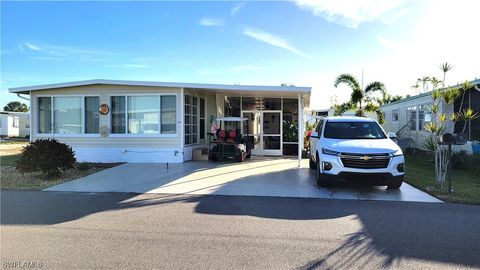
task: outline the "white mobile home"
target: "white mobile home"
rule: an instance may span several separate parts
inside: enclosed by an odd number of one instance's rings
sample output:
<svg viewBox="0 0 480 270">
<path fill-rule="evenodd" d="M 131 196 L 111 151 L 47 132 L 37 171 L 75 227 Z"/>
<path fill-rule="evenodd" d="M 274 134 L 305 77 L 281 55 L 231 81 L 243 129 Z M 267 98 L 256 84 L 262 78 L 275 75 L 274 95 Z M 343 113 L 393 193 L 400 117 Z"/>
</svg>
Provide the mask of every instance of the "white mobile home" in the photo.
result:
<svg viewBox="0 0 480 270">
<path fill-rule="evenodd" d="M 395 132 L 400 140 L 408 143 L 407 147 L 422 149 L 426 138 L 431 134 L 424 129 L 425 124 L 431 121 L 431 116 L 430 107 L 433 101 L 431 91 L 414 96 L 408 97 L 398 101 L 384 105 L 380 108 L 385 115 L 385 123 L 382 125 L 387 132 Z M 466 91 L 463 101 L 463 105 L 461 105 L 462 100 L 461 97 L 457 98 L 453 104 L 446 104 L 442 103 L 439 109 L 439 113 L 444 113 L 448 114 L 454 111 L 458 112 L 460 108 L 471 108 L 480 113 L 480 80 L 470 81 L 472 88 Z M 472 152 L 471 142 L 480 140 L 480 119 L 478 118 L 465 123 L 460 121 L 446 127 L 448 133 L 461 133 L 465 126 L 465 132 L 468 142 L 465 146 L 455 146 L 455 150 L 465 150 L 470 153 Z"/>
<path fill-rule="evenodd" d="M 249 137 L 254 143 L 252 155 L 301 155 L 302 137 L 297 134 L 303 134 L 304 112 L 308 109 L 311 87 L 229 85 L 105 80 L 90 80 L 55 84 L 12 88 L 9 92 L 30 95 L 31 103 L 31 140 L 42 138 L 55 138 L 73 147 L 79 161 L 104 162 L 168 162 L 175 163 L 192 160 L 192 150 L 206 147 L 212 118 L 223 116 L 241 116 L 249 119 L 250 131 Z M 294 123 L 296 136 L 284 135 L 284 124 L 288 121 Z"/>
<path fill-rule="evenodd" d="M 30 130 L 29 113 L 23 112 L 16 112 L 0 111 L 0 136 L 3 137 L 14 137 L 12 138 L 19 137 L 24 138 L 29 136 Z"/>
</svg>

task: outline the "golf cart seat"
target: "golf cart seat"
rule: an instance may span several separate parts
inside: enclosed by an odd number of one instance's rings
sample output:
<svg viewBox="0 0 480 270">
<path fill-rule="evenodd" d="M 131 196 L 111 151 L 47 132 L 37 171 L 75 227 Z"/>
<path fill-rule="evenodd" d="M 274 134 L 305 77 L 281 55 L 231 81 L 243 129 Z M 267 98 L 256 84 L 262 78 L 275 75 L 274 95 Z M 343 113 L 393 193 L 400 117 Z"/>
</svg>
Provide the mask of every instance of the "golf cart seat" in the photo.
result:
<svg viewBox="0 0 480 270">
<path fill-rule="evenodd" d="M 232 129 L 229 131 L 228 140 L 227 140 L 229 143 L 233 143 L 236 138 L 236 131 L 233 129 Z"/>
<path fill-rule="evenodd" d="M 217 133 L 217 137 L 218 139 L 216 140 L 220 142 L 225 140 L 226 135 L 225 132 L 226 134 L 225 130 L 218 130 Z"/>
</svg>

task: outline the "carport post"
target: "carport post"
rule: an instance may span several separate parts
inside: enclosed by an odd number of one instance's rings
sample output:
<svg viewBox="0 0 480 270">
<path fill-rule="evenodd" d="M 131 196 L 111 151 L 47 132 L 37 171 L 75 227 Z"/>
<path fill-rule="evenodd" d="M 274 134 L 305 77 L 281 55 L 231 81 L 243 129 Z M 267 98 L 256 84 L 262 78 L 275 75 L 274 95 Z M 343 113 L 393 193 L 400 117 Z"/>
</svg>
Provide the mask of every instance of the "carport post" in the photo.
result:
<svg viewBox="0 0 480 270">
<path fill-rule="evenodd" d="M 300 167 L 301 160 L 302 156 L 303 144 L 303 116 L 302 99 L 301 101 L 302 96 L 299 92 L 298 95 L 298 167 Z"/>
</svg>

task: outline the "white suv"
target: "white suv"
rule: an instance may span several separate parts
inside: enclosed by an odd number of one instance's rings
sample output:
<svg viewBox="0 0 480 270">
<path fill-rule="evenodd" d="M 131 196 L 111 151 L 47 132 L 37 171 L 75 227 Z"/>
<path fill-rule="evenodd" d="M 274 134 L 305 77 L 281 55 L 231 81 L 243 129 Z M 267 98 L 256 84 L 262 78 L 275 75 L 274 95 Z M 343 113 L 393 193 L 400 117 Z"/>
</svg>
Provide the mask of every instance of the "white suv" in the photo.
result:
<svg viewBox="0 0 480 270">
<path fill-rule="evenodd" d="M 404 158 L 401 148 L 391 139 L 395 136 L 394 132 L 387 134 L 375 120 L 362 117 L 321 117 L 315 129 L 311 134 L 309 143 L 310 147 L 310 168 L 315 169 L 317 184 L 322 187 L 334 180 L 345 180 L 357 183 L 364 183 L 370 185 L 381 186 L 385 185 L 389 188 L 398 189 L 402 185 L 404 177 Z"/>
</svg>

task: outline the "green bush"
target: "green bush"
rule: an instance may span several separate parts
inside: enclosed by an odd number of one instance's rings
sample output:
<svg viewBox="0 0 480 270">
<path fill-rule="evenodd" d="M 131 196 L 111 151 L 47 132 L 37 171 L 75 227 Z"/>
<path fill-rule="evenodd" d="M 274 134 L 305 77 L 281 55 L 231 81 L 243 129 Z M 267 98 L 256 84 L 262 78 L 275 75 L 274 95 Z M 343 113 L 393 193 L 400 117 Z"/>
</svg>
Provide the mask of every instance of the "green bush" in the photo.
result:
<svg viewBox="0 0 480 270">
<path fill-rule="evenodd" d="M 77 168 L 82 171 L 87 170 L 89 170 L 91 167 L 90 163 L 86 162 L 81 162 L 77 164 Z"/>
<path fill-rule="evenodd" d="M 475 153 L 470 157 L 470 161 L 468 167 L 468 171 L 473 175 L 477 175 L 477 177 L 480 173 L 480 155 L 479 153 Z"/>
<path fill-rule="evenodd" d="M 460 150 L 462 151 L 452 153 L 452 157 L 451 161 L 452 163 L 451 165 L 452 169 L 465 170 L 469 169 L 469 165 L 471 157 L 466 154 L 468 153 L 464 150 Z"/>
<path fill-rule="evenodd" d="M 16 163 L 16 168 L 19 172 L 24 173 L 37 172 L 39 171 L 48 176 L 58 176 L 63 171 L 72 168 L 74 168 L 76 161 L 73 150 L 68 145 L 59 142 L 55 139 L 39 139 L 24 146 L 19 159 Z"/>
</svg>

